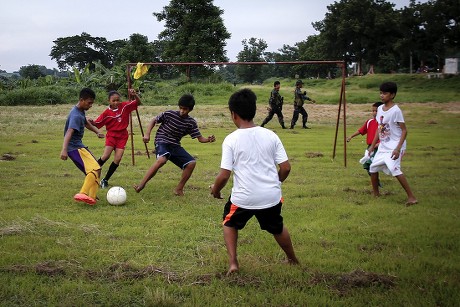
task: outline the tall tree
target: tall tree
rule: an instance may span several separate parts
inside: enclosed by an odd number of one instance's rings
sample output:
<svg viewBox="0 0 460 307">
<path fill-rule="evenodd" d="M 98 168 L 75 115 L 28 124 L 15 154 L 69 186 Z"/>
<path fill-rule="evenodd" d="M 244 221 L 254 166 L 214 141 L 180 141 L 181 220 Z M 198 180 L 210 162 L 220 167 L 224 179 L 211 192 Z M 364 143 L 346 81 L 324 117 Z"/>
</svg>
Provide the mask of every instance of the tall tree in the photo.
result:
<svg viewBox="0 0 460 307">
<path fill-rule="evenodd" d="M 215 62 L 228 61 L 225 50 L 226 42 L 224 42 L 232 36 L 227 31 L 221 16 L 224 11 L 213 5 L 213 0 L 171 0 L 168 6 L 165 6 L 161 12 L 152 14 L 161 22 L 165 22 L 165 30 L 160 33 L 158 37 L 164 44 L 163 60 L 169 62 Z"/>
<path fill-rule="evenodd" d="M 55 45 L 52 47 L 50 55 L 52 59 L 56 60 L 57 64 L 60 69 L 69 69 L 76 66 L 79 70 L 83 70 L 89 64 L 91 70 L 95 67 L 91 64 L 96 61 L 100 61 L 105 67 L 112 67 L 113 64 L 112 59 L 112 55 L 107 51 L 108 41 L 102 37 L 93 37 L 87 33 L 83 32 L 82 34 L 69 37 L 63 37 L 53 41 Z"/>
<path fill-rule="evenodd" d="M 245 39 L 242 42 L 243 46 L 243 50 L 238 53 L 237 58 L 238 62 L 260 62 L 265 61 L 265 51 L 268 46 L 266 42 L 263 39 L 251 38 L 249 40 Z M 253 82 L 261 78 L 260 74 L 262 69 L 261 65 L 238 65 L 236 69 L 236 73 L 239 79 L 245 82 Z"/>
<path fill-rule="evenodd" d="M 132 34 L 129 39 L 124 46 L 120 48 L 117 57 L 117 63 L 130 62 L 130 63 L 145 62 L 151 62 L 155 61 L 155 48 L 153 43 L 148 43 L 148 37 L 140 34 Z"/>
<path fill-rule="evenodd" d="M 391 50 L 393 40 L 400 35 L 395 20 L 395 13 L 393 9 L 394 5 L 384 0 L 342 0 L 339 2 L 335 2 L 327 7 L 328 9 L 324 20 L 313 23 L 314 28 L 319 31 L 326 43 L 326 48 L 327 56 L 338 59 L 345 58 L 346 62 L 351 62 L 355 61 L 361 64 L 363 59 L 368 61 L 371 64 L 375 64 L 378 59 L 378 54 L 385 50 Z"/>
<path fill-rule="evenodd" d="M 35 79 L 39 79 L 37 78 L 45 76 L 43 69 L 47 70 L 46 69 L 46 67 L 37 65 L 26 65 L 28 66 L 24 66 L 20 67 L 19 72 L 20 76 L 24 78 Z"/>
</svg>

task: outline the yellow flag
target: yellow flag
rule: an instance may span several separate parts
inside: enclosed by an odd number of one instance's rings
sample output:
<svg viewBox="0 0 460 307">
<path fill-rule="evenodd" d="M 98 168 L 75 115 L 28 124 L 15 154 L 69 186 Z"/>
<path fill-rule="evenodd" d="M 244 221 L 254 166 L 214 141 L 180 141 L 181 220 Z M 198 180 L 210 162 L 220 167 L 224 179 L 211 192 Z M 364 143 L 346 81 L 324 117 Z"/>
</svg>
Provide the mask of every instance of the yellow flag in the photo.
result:
<svg viewBox="0 0 460 307">
<path fill-rule="evenodd" d="M 136 68 L 136 70 L 134 74 L 134 79 L 138 79 L 145 75 L 148 71 L 149 69 L 149 65 L 144 65 L 144 63 L 137 63 Z"/>
</svg>

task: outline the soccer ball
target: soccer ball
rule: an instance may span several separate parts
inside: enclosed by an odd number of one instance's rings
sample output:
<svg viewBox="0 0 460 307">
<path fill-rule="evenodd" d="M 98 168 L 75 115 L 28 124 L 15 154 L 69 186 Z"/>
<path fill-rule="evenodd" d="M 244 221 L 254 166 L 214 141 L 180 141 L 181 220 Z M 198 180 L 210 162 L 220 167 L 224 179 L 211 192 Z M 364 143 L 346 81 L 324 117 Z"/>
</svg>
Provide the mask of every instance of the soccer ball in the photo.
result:
<svg viewBox="0 0 460 307">
<path fill-rule="evenodd" d="M 119 205 L 123 205 L 126 201 L 127 200 L 127 196 L 126 192 L 122 187 L 116 186 L 109 189 L 106 197 L 109 204 L 117 206 Z"/>
</svg>

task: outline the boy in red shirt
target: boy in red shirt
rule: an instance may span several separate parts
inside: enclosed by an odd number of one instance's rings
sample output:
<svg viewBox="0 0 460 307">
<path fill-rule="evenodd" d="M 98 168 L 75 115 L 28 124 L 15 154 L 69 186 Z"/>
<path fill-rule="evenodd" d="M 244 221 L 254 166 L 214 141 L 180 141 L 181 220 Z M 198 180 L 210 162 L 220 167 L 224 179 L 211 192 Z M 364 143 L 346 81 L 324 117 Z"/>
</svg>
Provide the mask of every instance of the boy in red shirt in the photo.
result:
<svg viewBox="0 0 460 307">
<path fill-rule="evenodd" d="M 107 188 L 109 180 L 118 167 L 123 156 L 126 144 L 129 136 L 128 134 L 127 127 L 129 123 L 131 111 L 136 111 L 141 102 L 139 97 L 134 89 L 130 89 L 129 92 L 130 96 L 134 97 L 135 99 L 131 101 L 120 102 L 120 94 L 116 91 L 110 91 L 108 95 L 109 102 L 109 106 L 95 121 L 91 121 L 93 125 L 99 128 L 106 126 L 107 131 L 106 136 L 105 148 L 103 154 L 98 160 L 101 167 L 110 157 L 112 152 L 115 152 L 113 161 L 111 164 L 107 173 L 100 183 L 101 188 Z"/>
<path fill-rule="evenodd" d="M 378 123 L 376 119 L 377 110 L 379 106 L 383 104 L 382 102 L 377 102 L 372 105 L 372 115 L 373 117 L 365 122 L 362 127 L 349 137 L 347 137 L 347 142 L 350 142 L 352 138 L 358 135 L 366 135 L 366 139 L 367 149 L 369 149 L 369 147 L 372 143 L 374 139 L 376 132 L 378 128 Z M 377 151 L 378 147 L 378 142 L 373 153 L 365 154 L 365 156 L 369 158 L 362 162 L 364 170 L 365 168 L 369 174 L 369 168 L 373 157 Z"/>
</svg>

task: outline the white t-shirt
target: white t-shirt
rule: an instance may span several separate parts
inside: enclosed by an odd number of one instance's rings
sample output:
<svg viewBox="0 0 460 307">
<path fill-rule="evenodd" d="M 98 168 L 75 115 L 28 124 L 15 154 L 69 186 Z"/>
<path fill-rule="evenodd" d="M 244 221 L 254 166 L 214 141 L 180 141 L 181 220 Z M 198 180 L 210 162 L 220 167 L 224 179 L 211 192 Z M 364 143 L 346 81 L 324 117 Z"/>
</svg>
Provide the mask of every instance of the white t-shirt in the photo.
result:
<svg viewBox="0 0 460 307">
<path fill-rule="evenodd" d="M 221 168 L 232 171 L 233 173 L 233 186 L 230 199 L 232 203 L 240 207 L 250 209 L 262 209 L 271 207 L 279 203 L 281 199 L 281 183 L 278 176 L 278 169 L 277 165 L 288 160 L 287 154 L 281 141 L 277 135 L 272 131 L 261 127 L 252 127 L 254 128 L 238 129 L 227 136 L 224 140 L 222 146 L 222 153 Z"/>
<path fill-rule="evenodd" d="M 378 148 L 379 152 L 391 152 L 397 147 L 401 137 L 402 131 L 398 123 L 404 123 L 404 118 L 401 109 L 397 105 L 393 105 L 389 110 L 385 111 L 383 110 L 384 104 L 378 107 L 376 118 L 379 125 L 379 134 L 380 144 Z M 405 150 L 406 146 L 406 141 L 404 141 L 401 150 Z"/>
</svg>

